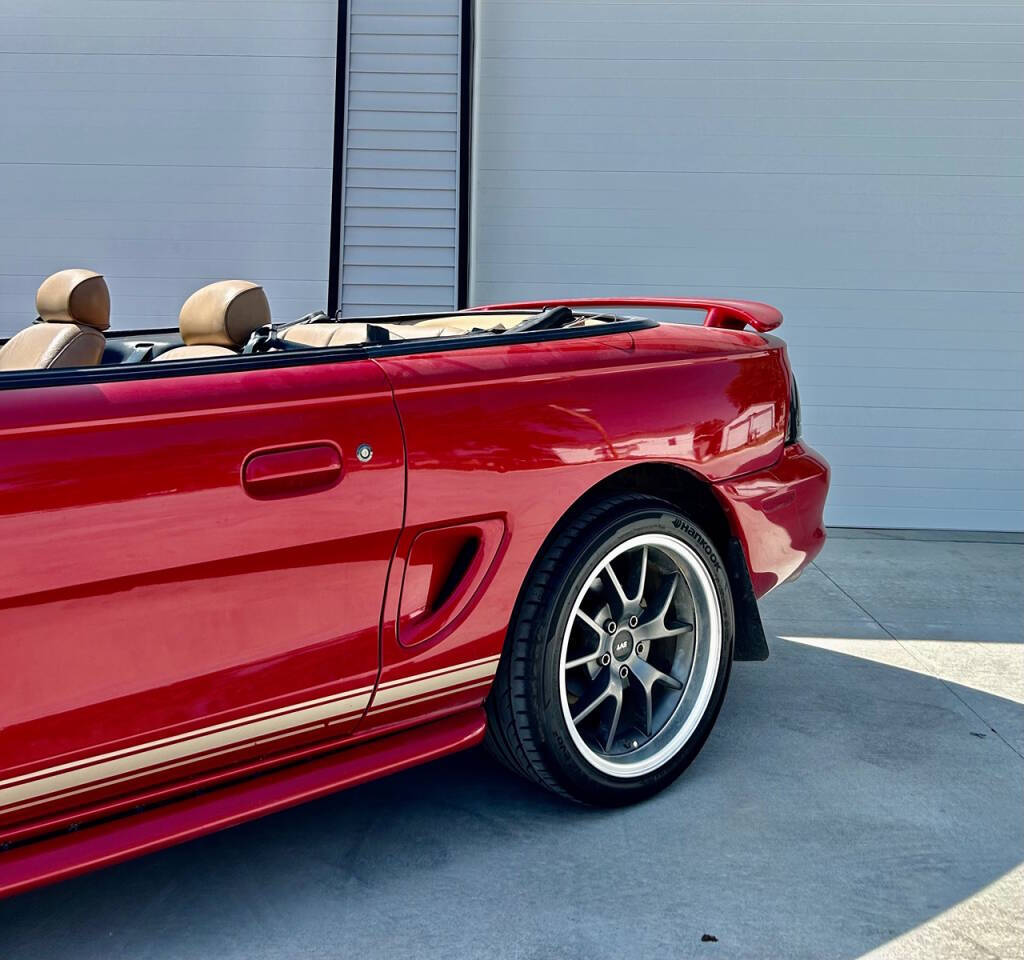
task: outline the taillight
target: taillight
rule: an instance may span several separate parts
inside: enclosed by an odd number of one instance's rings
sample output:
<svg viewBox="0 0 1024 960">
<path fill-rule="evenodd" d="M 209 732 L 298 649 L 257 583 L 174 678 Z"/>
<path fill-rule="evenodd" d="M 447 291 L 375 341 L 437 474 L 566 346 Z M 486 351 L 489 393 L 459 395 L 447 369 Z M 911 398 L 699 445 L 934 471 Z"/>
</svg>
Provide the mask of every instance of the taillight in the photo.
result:
<svg viewBox="0 0 1024 960">
<path fill-rule="evenodd" d="M 801 437 L 802 428 L 799 395 L 795 376 L 791 374 L 791 384 L 789 410 L 785 443 L 790 444 L 798 442 Z"/>
</svg>

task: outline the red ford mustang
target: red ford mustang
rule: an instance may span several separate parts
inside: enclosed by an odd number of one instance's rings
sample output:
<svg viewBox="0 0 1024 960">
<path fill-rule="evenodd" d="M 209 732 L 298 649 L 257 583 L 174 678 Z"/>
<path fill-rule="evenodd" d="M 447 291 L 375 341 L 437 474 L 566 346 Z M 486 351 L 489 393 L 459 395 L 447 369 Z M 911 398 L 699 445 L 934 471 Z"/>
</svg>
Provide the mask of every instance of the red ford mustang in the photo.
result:
<svg viewBox="0 0 1024 960">
<path fill-rule="evenodd" d="M 49 277 L 36 298 L 39 320 L 0 346 L 0 692 L 0 893 L 11 893 L 185 840 L 482 742 L 512 769 L 564 797 L 605 806 L 637 801 L 670 784 L 700 751 L 721 706 L 733 660 L 768 656 L 755 599 L 801 571 L 821 548 L 828 467 L 801 439 L 797 394 L 773 307 L 751 302 L 647 299 L 506 304 L 456 313 L 339 321 L 318 313 L 288 325 L 272 324 L 265 294 L 258 285 L 233 280 L 203 288 L 184 303 L 178 329 L 112 332 L 107 285 L 98 274 L 76 269 Z M 642 307 L 702 309 L 704 326 L 661 323 L 632 314 Z"/>
</svg>

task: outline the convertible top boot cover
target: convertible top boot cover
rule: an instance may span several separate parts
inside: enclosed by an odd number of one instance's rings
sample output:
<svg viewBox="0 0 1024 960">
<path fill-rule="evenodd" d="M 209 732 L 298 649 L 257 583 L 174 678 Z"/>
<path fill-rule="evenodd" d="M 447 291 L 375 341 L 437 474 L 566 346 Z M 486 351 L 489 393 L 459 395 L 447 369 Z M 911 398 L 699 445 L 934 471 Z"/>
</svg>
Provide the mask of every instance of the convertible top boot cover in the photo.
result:
<svg viewBox="0 0 1024 960">
<path fill-rule="evenodd" d="M 100 361 L 106 343 L 101 332 L 109 327 L 110 305 L 109 291 L 102 276 L 88 269 L 70 269 L 56 273 L 45 280 L 37 292 L 36 305 L 40 321 L 21 331 L 0 348 L 0 371 L 58 368 L 97 365 Z"/>
</svg>

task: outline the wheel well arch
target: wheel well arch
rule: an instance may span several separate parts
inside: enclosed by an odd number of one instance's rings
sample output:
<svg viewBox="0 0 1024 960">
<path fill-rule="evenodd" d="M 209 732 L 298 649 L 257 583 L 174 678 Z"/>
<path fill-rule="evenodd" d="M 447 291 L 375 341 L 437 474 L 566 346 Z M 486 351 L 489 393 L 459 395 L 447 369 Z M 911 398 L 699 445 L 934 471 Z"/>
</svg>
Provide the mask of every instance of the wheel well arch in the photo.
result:
<svg viewBox="0 0 1024 960">
<path fill-rule="evenodd" d="M 711 539 L 723 558 L 727 556 L 729 541 L 734 535 L 728 514 L 712 490 L 709 482 L 686 468 L 666 462 L 652 462 L 630 465 L 606 477 L 588 490 L 572 505 L 555 526 L 555 533 L 578 512 L 587 508 L 598 500 L 624 493 L 646 494 L 669 502 L 700 525 Z"/>
<path fill-rule="evenodd" d="M 550 531 L 536 557 L 534 563 L 544 556 L 550 544 L 574 518 L 600 500 L 627 493 L 645 494 L 667 501 L 698 523 L 711 540 L 725 563 L 734 605 L 736 630 L 734 656 L 738 660 L 762 660 L 768 657 L 768 648 L 744 552 L 725 508 L 713 491 L 710 482 L 691 471 L 675 464 L 659 461 L 629 465 L 607 476 L 583 493 L 563 514 Z M 533 572 L 533 565 L 524 580 L 524 588 Z"/>
</svg>

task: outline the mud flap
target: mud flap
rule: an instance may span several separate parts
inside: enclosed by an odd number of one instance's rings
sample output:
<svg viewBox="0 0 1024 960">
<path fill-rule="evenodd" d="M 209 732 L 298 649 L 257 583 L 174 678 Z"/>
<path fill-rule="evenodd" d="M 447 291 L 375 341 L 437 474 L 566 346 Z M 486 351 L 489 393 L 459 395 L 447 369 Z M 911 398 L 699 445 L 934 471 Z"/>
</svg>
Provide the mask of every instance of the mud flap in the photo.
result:
<svg viewBox="0 0 1024 960">
<path fill-rule="evenodd" d="M 731 537 L 728 544 L 726 563 L 732 594 L 735 613 L 734 661 L 762 661 L 768 658 L 769 650 L 755 595 L 752 586 L 744 552 L 737 538 Z"/>
</svg>

